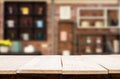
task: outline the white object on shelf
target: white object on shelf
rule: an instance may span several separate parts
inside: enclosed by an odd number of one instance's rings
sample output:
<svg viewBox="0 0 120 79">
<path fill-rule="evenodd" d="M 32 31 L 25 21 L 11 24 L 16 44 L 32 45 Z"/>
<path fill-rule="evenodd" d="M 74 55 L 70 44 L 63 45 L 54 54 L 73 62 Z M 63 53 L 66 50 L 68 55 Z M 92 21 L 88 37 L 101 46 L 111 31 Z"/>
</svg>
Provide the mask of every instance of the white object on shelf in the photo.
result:
<svg viewBox="0 0 120 79">
<path fill-rule="evenodd" d="M 86 28 L 90 26 L 90 25 L 89 21 L 82 21 L 81 23 L 81 27 Z"/>
<path fill-rule="evenodd" d="M 102 53 L 103 52 L 101 47 L 99 46 L 97 46 L 96 49 L 96 53 Z"/>
<path fill-rule="evenodd" d="M 96 43 L 99 44 L 101 44 L 101 38 L 99 37 L 96 38 Z"/>
<path fill-rule="evenodd" d="M 62 55 L 66 56 L 70 55 L 70 51 L 68 50 L 64 50 L 62 53 Z"/>
<path fill-rule="evenodd" d="M 87 53 L 91 53 L 91 49 L 90 46 L 86 46 L 85 51 Z"/>
<path fill-rule="evenodd" d="M 29 45 L 25 47 L 24 50 L 25 53 L 31 53 L 35 52 L 35 49 L 33 45 Z"/>
<path fill-rule="evenodd" d="M 60 41 L 67 41 L 67 32 L 65 31 L 61 31 L 60 34 Z"/>
<path fill-rule="evenodd" d="M 90 37 L 88 37 L 90 36 L 86 37 L 86 43 L 89 44 L 92 42 Z"/>
<path fill-rule="evenodd" d="M 14 20 L 7 20 L 6 22 L 8 27 L 11 28 L 12 28 L 16 25 L 15 24 Z"/>
<path fill-rule="evenodd" d="M 71 7 L 69 6 L 60 6 L 60 19 L 64 20 L 69 19 L 71 19 Z"/>
<path fill-rule="evenodd" d="M 9 47 L 5 46 L 0 46 L 0 53 L 4 54 L 8 53 L 9 49 Z"/>
<path fill-rule="evenodd" d="M 25 40 L 29 40 L 29 34 L 27 33 L 23 33 L 22 35 L 22 39 Z"/>
<path fill-rule="evenodd" d="M 119 51 L 119 42 L 116 38 L 114 41 L 113 39 L 113 51 L 114 53 L 118 53 Z"/>
<path fill-rule="evenodd" d="M 95 27 L 101 28 L 105 27 L 104 26 L 103 22 L 99 21 L 96 21 L 95 23 Z"/>
</svg>

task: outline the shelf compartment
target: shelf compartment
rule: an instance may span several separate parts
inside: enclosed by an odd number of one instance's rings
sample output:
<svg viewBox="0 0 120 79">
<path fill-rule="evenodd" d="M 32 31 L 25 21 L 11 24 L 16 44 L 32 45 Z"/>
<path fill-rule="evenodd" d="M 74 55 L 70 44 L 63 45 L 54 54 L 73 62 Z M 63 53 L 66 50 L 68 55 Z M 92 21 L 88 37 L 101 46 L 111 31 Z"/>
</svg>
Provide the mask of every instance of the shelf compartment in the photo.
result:
<svg viewBox="0 0 120 79">
<path fill-rule="evenodd" d="M 46 32 L 43 30 L 40 29 L 38 30 L 39 29 L 35 30 L 34 35 L 34 39 L 37 40 L 46 40 L 47 36 L 46 38 Z"/>
<path fill-rule="evenodd" d="M 17 6 L 18 8 L 17 2 L 8 2 L 10 3 L 5 3 L 5 10 L 4 11 L 6 15 L 14 15 L 18 14 L 18 10 Z"/>
<path fill-rule="evenodd" d="M 6 30 L 5 33 L 5 39 L 16 40 L 20 39 L 19 38 L 17 34 L 19 34 L 17 33 L 19 32 L 14 29 L 8 29 L 10 30 Z"/>
<path fill-rule="evenodd" d="M 33 25 L 32 21 L 33 23 L 32 17 L 27 16 L 23 17 L 24 16 L 20 17 L 20 23 L 19 21 L 20 27 L 32 27 Z"/>
</svg>

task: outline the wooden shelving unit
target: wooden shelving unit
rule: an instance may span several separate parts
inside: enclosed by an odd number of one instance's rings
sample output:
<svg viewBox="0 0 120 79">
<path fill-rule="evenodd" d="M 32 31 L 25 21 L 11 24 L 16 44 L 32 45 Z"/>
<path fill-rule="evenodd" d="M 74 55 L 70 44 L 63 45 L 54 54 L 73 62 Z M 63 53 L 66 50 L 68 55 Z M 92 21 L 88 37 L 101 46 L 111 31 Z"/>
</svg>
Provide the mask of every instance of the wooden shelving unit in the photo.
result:
<svg viewBox="0 0 120 79">
<path fill-rule="evenodd" d="M 88 55 L 95 54 L 119 54 L 120 52 L 120 48 L 119 50 L 120 46 L 120 34 L 81 34 L 79 35 L 78 36 L 78 40 L 77 38 L 78 42 L 78 43 L 76 47 L 77 47 L 79 55 L 80 54 L 90 54 Z M 118 44 L 117 45 L 113 45 L 115 44 L 115 40 L 116 40 Z M 117 48 L 114 47 L 118 46 L 117 47 Z"/>
<path fill-rule="evenodd" d="M 46 40 L 47 38 L 47 24 L 46 20 L 47 16 L 46 14 L 47 10 L 47 6 L 46 2 L 12 2 L 7 1 L 5 2 L 4 3 L 4 39 L 19 40 L 23 40 L 27 41 L 32 40 L 36 40 L 37 42 L 37 40 L 41 41 L 42 40 Z"/>
<path fill-rule="evenodd" d="M 119 15 L 120 17 L 119 12 L 119 8 L 117 7 L 97 7 L 99 8 L 91 7 L 79 7 L 77 10 L 77 18 L 76 16 L 77 20 L 77 27 L 81 29 L 89 29 L 93 28 L 92 29 L 96 28 L 98 29 L 113 28 L 119 28 L 120 25 L 119 20 L 120 19 Z"/>
<path fill-rule="evenodd" d="M 65 54 L 64 51 L 69 51 L 70 54 L 72 54 L 74 49 L 74 23 L 70 21 L 61 21 L 59 22 L 58 35 L 58 54 L 63 55 L 61 54 Z"/>
</svg>

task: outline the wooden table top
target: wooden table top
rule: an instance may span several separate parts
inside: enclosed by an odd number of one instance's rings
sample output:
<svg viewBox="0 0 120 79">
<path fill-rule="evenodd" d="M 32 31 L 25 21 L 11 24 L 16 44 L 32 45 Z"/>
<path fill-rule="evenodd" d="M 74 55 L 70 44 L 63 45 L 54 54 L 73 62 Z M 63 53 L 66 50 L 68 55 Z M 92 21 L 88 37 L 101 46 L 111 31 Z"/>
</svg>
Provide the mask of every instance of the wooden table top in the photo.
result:
<svg viewBox="0 0 120 79">
<path fill-rule="evenodd" d="M 104 56 L 105 55 L 101 56 L 82 56 L 83 60 L 89 61 L 93 61 L 93 62 L 98 64 L 102 66 L 108 70 L 108 73 L 112 74 L 113 73 L 120 73 L 120 55 L 112 55 L 108 56 L 110 55 Z"/>
<path fill-rule="evenodd" d="M 1 57 L 0 55 L 0 74 L 14 74 L 18 73 L 25 74 L 23 73 L 30 74 L 28 73 L 39 74 L 97 74 L 120 73 L 120 55 L 81 55 L 67 56 L 51 55 L 29 56 L 20 56 L 14 55 L 6 56 L 2 55 Z"/>
<path fill-rule="evenodd" d="M 34 58 L 34 56 L 13 56 L 9 55 L 11 56 L 0 56 L 0 74 L 16 74 L 18 68 L 20 67 L 29 61 L 33 59 L 31 58 Z"/>
<path fill-rule="evenodd" d="M 104 68 L 97 64 L 89 61 L 88 63 L 88 61 L 84 61 L 81 57 L 82 56 L 64 56 L 62 57 L 63 69 L 63 74 L 108 74 L 108 71 Z"/>
<path fill-rule="evenodd" d="M 28 73 L 41 74 L 62 74 L 61 58 L 60 56 L 59 56 L 40 56 L 36 57 L 31 61 L 19 68 L 17 73 L 25 73 L 30 74 Z"/>
</svg>

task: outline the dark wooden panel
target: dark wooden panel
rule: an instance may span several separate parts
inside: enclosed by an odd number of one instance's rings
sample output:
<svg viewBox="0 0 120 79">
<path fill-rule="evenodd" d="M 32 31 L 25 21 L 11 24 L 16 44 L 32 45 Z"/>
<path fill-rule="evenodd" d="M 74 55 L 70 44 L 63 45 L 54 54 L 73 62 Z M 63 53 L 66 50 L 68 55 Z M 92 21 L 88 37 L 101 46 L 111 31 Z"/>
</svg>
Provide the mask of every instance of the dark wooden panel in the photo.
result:
<svg viewBox="0 0 120 79">
<path fill-rule="evenodd" d="M 0 75 L 0 79 L 16 79 L 16 75 Z"/>
<path fill-rule="evenodd" d="M 63 75 L 63 78 L 61 79 L 108 79 L 108 75 Z"/>
<path fill-rule="evenodd" d="M 110 77 L 112 79 L 120 79 L 120 74 L 111 74 Z"/>
<path fill-rule="evenodd" d="M 53 74 L 55 75 L 51 74 L 45 74 L 33 75 L 27 74 L 29 75 L 19 75 L 18 74 L 17 79 L 61 79 L 62 75 L 61 75 L 55 74 L 57 75 Z"/>
</svg>

